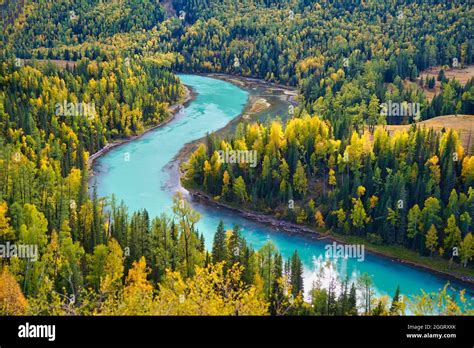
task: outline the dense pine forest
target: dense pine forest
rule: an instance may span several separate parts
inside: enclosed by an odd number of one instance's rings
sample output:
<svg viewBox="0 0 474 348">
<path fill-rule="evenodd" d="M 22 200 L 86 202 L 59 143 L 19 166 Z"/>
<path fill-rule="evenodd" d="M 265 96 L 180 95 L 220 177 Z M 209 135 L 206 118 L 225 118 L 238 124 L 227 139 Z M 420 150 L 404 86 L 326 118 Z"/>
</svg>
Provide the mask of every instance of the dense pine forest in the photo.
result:
<svg viewBox="0 0 474 348">
<path fill-rule="evenodd" d="M 0 1 L 2 30 L 0 45 L 0 244 L 37 245 L 37 259 L 0 258 L 0 313 L 4 315 L 336 315 L 473 314 L 472 300 L 462 291 L 453 295 L 448 285 L 435 294 L 425 293 L 404 300 L 402 288 L 393 289 L 393 298 L 376 295 L 370 275 L 364 274 L 357 279 L 332 279 L 327 287 L 322 280 L 332 265 L 326 265 L 310 289 L 304 289 L 302 261 L 297 251 L 287 260 L 270 241 L 257 251 L 242 237 L 239 226 L 217 226 L 211 250 L 206 250 L 203 234 L 195 227 L 200 217 L 179 194 L 174 197 L 173 214 L 153 217 L 146 211 L 132 211 L 113 197 L 100 197 L 89 185 L 89 157 L 109 144 L 137 135 L 172 118 L 171 106 L 180 103 L 187 92 L 175 73 L 221 73 L 252 77 L 299 88 L 298 104 L 287 123 L 272 119 L 266 123 L 242 122 L 232 137 L 209 136 L 184 165 L 184 186 L 208 194 L 213 200 L 250 209 L 312 228 L 316 232 L 343 239 L 352 238 L 378 246 L 393 246 L 448 265 L 450 271 L 473 276 L 474 240 L 474 140 L 463 145 L 460 133 L 445 128 L 441 133 L 415 124 L 440 115 L 474 114 L 474 78 L 464 83 L 446 77 L 445 71 L 474 64 L 473 11 L 468 1 L 425 1 L 201 0 L 152 1 L 148 0 Z M 222 163 L 218 150 L 257 151 L 257 165 Z M 381 103 L 419 104 L 417 113 L 402 117 L 381 112 Z M 410 130 L 390 134 L 385 125 L 412 123 Z M 420 78 L 421 71 L 440 66 L 439 76 Z M 430 100 L 425 91 L 439 90 Z"/>
</svg>

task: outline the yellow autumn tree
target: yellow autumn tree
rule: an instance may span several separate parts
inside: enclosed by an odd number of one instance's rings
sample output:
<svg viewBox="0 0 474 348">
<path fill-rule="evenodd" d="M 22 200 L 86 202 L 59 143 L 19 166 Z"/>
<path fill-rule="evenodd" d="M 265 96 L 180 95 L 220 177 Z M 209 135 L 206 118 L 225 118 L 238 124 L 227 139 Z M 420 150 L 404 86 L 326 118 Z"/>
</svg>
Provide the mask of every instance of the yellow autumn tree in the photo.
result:
<svg viewBox="0 0 474 348">
<path fill-rule="evenodd" d="M 203 167 L 204 177 L 204 181 L 203 185 L 206 190 L 208 190 L 210 185 L 210 181 L 212 181 L 211 177 L 212 175 L 212 168 L 208 160 L 205 160 Z"/>
<path fill-rule="evenodd" d="M 0 238 L 2 239 L 11 240 L 15 238 L 14 230 L 13 229 L 10 224 L 10 220 L 11 219 L 6 216 L 8 208 L 6 202 L 0 202 Z"/>
<path fill-rule="evenodd" d="M 474 185 L 474 156 L 466 156 L 463 161 L 462 166 L 462 175 L 461 173 L 464 182 L 465 182 L 467 186 Z"/>
<path fill-rule="evenodd" d="M 436 184 L 439 184 L 441 177 L 441 173 L 439 163 L 439 158 L 435 155 L 429 159 L 426 164 L 430 170 L 431 174 L 432 177 Z"/>
<path fill-rule="evenodd" d="M 303 198 L 305 196 L 308 190 L 308 182 L 303 165 L 302 165 L 301 161 L 298 160 L 296 169 L 295 173 L 293 177 L 293 184 L 295 192 L 299 193 Z"/>
<path fill-rule="evenodd" d="M 467 233 L 460 245 L 460 250 L 459 250 L 461 261 L 464 267 L 467 267 L 467 263 L 474 257 L 474 239 L 472 233 Z"/>
<path fill-rule="evenodd" d="M 273 157 L 277 157 L 280 149 L 286 146 L 286 142 L 284 136 L 283 137 L 282 124 L 279 122 L 272 122 L 269 133 L 269 139 L 267 147 L 267 153 L 271 154 Z"/>
<path fill-rule="evenodd" d="M 325 225 L 324 218 L 321 212 L 318 210 L 317 212 L 316 210 L 315 217 L 316 225 L 320 228 L 325 228 Z"/>
<path fill-rule="evenodd" d="M 450 315 L 474 315 L 473 304 L 473 299 L 465 295 L 465 290 L 460 291 L 457 296 L 453 296 L 450 292 L 449 284 L 446 284 L 443 288 L 436 292 L 429 293 L 422 291 L 422 295 L 416 295 L 408 300 L 408 307 L 411 312 L 416 315 L 435 315 L 439 316 Z"/>
<path fill-rule="evenodd" d="M 329 185 L 334 186 L 337 184 L 336 177 L 335 178 L 335 173 L 334 169 L 330 168 L 332 169 L 329 169 Z"/>
<path fill-rule="evenodd" d="M 364 196 L 365 192 L 366 192 L 366 188 L 364 186 L 360 185 L 359 187 L 358 185 L 357 192 L 358 197 L 360 197 Z"/>
<path fill-rule="evenodd" d="M 146 265 L 145 258 L 141 257 L 139 261 L 135 261 L 127 276 L 126 283 L 123 293 L 123 298 L 119 301 L 117 310 L 112 312 L 113 314 L 122 315 L 150 315 L 151 313 L 154 292 L 152 284 L 147 279 L 148 271 Z"/>
<path fill-rule="evenodd" d="M 121 248 L 119 243 L 114 239 L 110 239 L 108 243 L 108 248 L 109 252 L 105 260 L 104 271 L 105 276 L 101 283 L 101 293 L 107 293 L 113 291 L 122 285 L 122 278 L 124 270 L 123 261 L 123 252 Z"/>
<path fill-rule="evenodd" d="M 432 224 L 427 233 L 425 237 L 425 244 L 427 249 L 430 250 L 430 258 L 436 249 L 438 245 L 438 238 L 437 231 L 434 225 Z"/>
<path fill-rule="evenodd" d="M 223 174 L 223 180 L 222 178 L 223 183 L 222 187 L 222 191 L 221 195 L 224 197 L 226 197 L 227 193 L 229 192 L 230 178 L 229 174 L 227 170 L 225 170 Z"/>
<path fill-rule="evenodd" d="M 372 195 L 369 200 L 370 204 L 370 208 L 373 209 L 377 205 L 379 198 L 377 196 L 373 195 Z"/>
<path fill-rule="evenodd" d="M 21 315 L 25 314 L 28 304 L 17 282 L 11 273 L 9 272 L 8 267 L 4 267 L 1 273 L 0 278 L 0 315 Z"/>
<path fill-rule="evenodd" d="M 253 285 L 246 285 L 241 278 L 243 267 L 236 264 L 224 274 L 224 262 L 203 268 L 197 266 L 195 276 L 184 280 L 178 272 L 168 271 L 165 279 L 160 288 L 160 292 L 155 302 L 153 314 L 158 315 L 266 315 L 268 311 L 268 305 L 263 298 L 262 293 Z"/>
</svg>

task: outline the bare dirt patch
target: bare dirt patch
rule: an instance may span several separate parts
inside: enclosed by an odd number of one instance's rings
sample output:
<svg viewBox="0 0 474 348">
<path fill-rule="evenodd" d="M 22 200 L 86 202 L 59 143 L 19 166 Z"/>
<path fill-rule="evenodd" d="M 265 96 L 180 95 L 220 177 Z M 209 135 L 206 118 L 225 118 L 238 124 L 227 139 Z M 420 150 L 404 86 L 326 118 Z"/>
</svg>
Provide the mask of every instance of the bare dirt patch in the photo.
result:
<svg viewBox="0 0 474 348">
<path fill-rule="evenodd" d="M 417 123 L 418 126 L 433 129 L 437 132 L 449 129 L 459 131 L 463 146 L 468 153 L 472 149 L 474 142 L 474 115 L 448 115 L 446 116 L 440 116 Z M 408 130 L 412 125 L 389 125 L 385 127 L 391 135 L 397 131 Z"/>
<path fill-rule="evenodd" d="M 253 103 L 249 111 L 249 113 L 255 113 L 260 112 L 268 108 L 271 104 L 264 98 L 259 98 Z"/>
<path fill-rule="evenodd" d="M 421 72 L 419 78 L 414 82 L 406 80 L 404 82 L 405 87 L 411 86 L 415 86 L 418 88 L 422 88 L 425 93 L 427 100 L 431 102 L 435 96 L 441 92 L 441 82 L 437 81 L 438 75 L 440 71 L 443 67 L 439 66 L 430 68 Z M 470 65 L 463 68 L 452 68 L 444 69 L 445 74 L 446 78 L 450 80 L 454 79 L 464 86 L 470 79 L 474 77 L 474 65 Z M 427 77 L 430 78 L 435 77 L 435 87 L 431 89 L 427 88 L 426 84 L 423 88 L 419 85 L 421 80 L 425 81 Z"/>
<path fill-rule="evenodd" d="M 446 78 L 450 79 L 454 79 L 458 81 L 461 85 L 465 85 L 474 75 L 474 65 L 472 65 L 462 68 L 454 68 L 444 69 Z M 429 77 L 435 77 L 436 80 L 442 67 L 433 67 L 423 71 L 419 76 L 424 79 L 428 76 Z M 437 81 L 437 85 L 440 83 Z"/>
</svg>

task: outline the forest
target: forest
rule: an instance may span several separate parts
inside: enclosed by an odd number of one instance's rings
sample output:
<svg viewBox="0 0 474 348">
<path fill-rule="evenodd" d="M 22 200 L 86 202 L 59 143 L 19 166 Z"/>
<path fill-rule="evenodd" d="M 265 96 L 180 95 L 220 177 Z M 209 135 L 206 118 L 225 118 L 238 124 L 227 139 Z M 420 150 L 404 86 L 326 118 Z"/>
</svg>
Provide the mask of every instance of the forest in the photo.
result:
<svg viewBox="0 0 474 348">
<path fill-rule="evenodd" d="M 391 136 L 382 127 L 376 128 L 373 135 L 368 130 L 361 134 L 354 131 L 350 139 L 343 141 L 334 138 L 329 123 L 315 116 L 306 115 L 291 119 L 284 127 L 276 121 L 267 126 L 260 124 L 240 124 L 233 138 L 229 140 L 208 137 L 207 146 L 202 144 L 185 166 L 188 185 L 208 192 L 214 199 L 232 203 L 249 205 L 254 209 L 302 224 L 307 224 L 320 229 L 329 229 L 341 234 L 362 236 L 377 244 L 399 244 L 415 250 L 424 255 L 436 253 L 449 259 L 461 262 L 465 267 L 472 258 L 474 249 L 472 232 L 474 211 L 474 157 L 466 155 L 456 132 L 448 131 L 441 136 L 432 131 L 414 126 L 409 132 L 398 132 Z M 218 150 L 243 150 L 254 149 L 259 157 L 255 168 L 244 161 L 236 164 L 222 162 Z"/>
<path fill-rule="evenodd" d="M 474 142 L 464 146 L 458 133 L 445 128 L 442 133 L 416 126 L 416 122 L 440 115 L 474 114 L 474 78 L 463 84 L 444 75 L 445 70 L 474 64 L 472 9 L 466 1 L 403 1 L 223 0 L 174 0 L 171 8 L 152 0 L 1 1 L 0 76 L 0 244 L 13 243 L 38 246 L 38 261 L 18 258 L 0 259 L 0 315 L 335 315 L 474 314 L 472 300 L 462 291 L 454 295 L 447 286 L 436 294 L 424 293 L 405 300 L 402 288 L 393 289 L 391 297 L 375 295 L 373 281 L 367 273 L 356 279 L 332 279 L 327 287 L 322 280 L 331 267 L 327 264 L 309 290 L 303 287 L 303 264 L 297 251 L 287 260 L 270 241 L 257 251 L 241 235 L 239 226 L 218 225 L 210 251 L 206 250 L 203 234 L 195 227 L 200 217 L 179 194 L 174 199 L 173 214 L 151 217 L 146 210 L 132 211 L 113 197 L 99 197 L 95 189 L 89 188 L 89 157 L 107 145 L 139 134 L 172 118 L 171 106 L 181 102 L 186 92 L 176 73 L 220 73 L 252 77 L 299 88 L 298 105 L 289 121 L 242 122 L 231 137 L 209 136 L 184 165 L 183 185 L 231 206 L 246 205 L 249 209 L 312 228 L 315 232 L 344 237 L 357 237 L 376 245 L 399 246 L 430 258 L 446 260 L 453 269 L 472 273 L 474 253 Z M 221 163 L 218 150 L 256 150 L 258 157 L 257 165 Z M 387 102 L 420 104 L 419 114 L 405 117 L 382 114 L 380 105 Z M 58 112 L 58 104 L 92 104 L 94 114 L 71 117 Z M 441 65 L 438 79 L 419 79 L 422 70 Z M 390 134 L 383 125 L 414 123 L 409 130 Z M 438 83 L 442 90 L 430 101 L 423 92 Z"/>
</svg>

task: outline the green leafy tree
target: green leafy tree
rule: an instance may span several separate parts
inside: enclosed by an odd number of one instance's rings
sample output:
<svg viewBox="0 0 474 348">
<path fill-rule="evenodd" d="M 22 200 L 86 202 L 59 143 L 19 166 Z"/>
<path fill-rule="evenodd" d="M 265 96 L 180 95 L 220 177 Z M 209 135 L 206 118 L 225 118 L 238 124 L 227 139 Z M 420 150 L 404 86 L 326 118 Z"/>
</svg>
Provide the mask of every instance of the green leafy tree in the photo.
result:
<svg viewBox="0 0 474 348">
<path fill-rule="evenodd" d="M 438 245 L 438 235 L 436 229 L 434 225 L 431 225 L 425 237 L 425 243 L 426 247 L 430 252 L 430 258 L 436 249 Z"/>
<path fill-rule="evenodd" d="M 472 235 L 472 233 L 468 233 L 460 244 L 460 251 L 459 249 L 460 258 L 465 268 L 466 267 L 467 267 L 468 262 L 474 257 L 474 239 Z"/>
<path fill-rule="evenodd" d="M 245 182 L 242 176 L 240 176 L 234 181 L 233 186 L 233 192 L 234 194 L 237 198 L 239 203 L 246 203 L 249 199 L 247 191 Z"/>
<path fill-rule="evenodd" d="M 444 246 L 446 250 L 450 250 L 452 255 L 451 260 L 452 260 L 456 253 L 454 248 L 459 248 L 461 241 L 461 232 L 456 222 L 454 215 L 451 215 L 448 219 L 446 227 L 444 230 L 445 234 L 444 242 Z"/>
<path fill-rule="evenodd" d="M 293 179 L 293 186 L 296 192 L 300 195 L 304 197 L 306 195 L 308 188 L 308 183 L 304 169 L 301 163 L 302 162 L 298 160 L 296 170 Z"/>
</svg>

